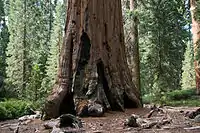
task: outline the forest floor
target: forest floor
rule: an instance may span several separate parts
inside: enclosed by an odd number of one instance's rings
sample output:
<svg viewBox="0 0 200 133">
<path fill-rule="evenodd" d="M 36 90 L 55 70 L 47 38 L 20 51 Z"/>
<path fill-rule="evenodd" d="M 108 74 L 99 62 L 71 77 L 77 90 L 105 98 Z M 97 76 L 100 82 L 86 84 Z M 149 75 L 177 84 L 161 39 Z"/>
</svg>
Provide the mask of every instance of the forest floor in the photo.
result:
<svg viewBox="0 0 200 133">
<path fill-rule="evenodd" d="M 94 117 L 80 118 L 83 122 L 84 129 L 83 133 L 200 133 L 200 124 L 193 121 L 185 116 L 183 112 L 199 109 L 196 107 L 171 107 L 167 106 L 162 109 L 165 110 L 165 114 L 155 113 L 149 118 L 144 117 L 151 111 L 149 108 L 133 109 L 126 109 L 125 112 L 117 112 L 113 111 L 105 113 L 106 114 L 102 117 Z M 28 121 L 24 124 L 19 126 L 18 125 L 18 120 L 9 120 L 1 122 L 0 123 L 0 133 L 12 133 L 16 131 L 17 125 L 19 129 L 18 133 L 49 133 L 52 131 L 50 130 L 45 130 L 43 126 L 44 123 L 45 122 L 37 119 L 36 120 Z M 147 120 L 145 121 L 150 121 L 153 119 L 158 121 L 162 119 L 167 116 L 171 119 L 170 123 L 165 124 L 160 126 L 159 128 L 157 127 L 152 127 L 149 129 L 145 129 L 141 127 L 134 128 L 132 127 L 125 127 L 124 124 L 125 120 L 131 116 L 133 114 L 137 115 L 141 118 Z M 195 127 L 194 129 L 190 127 Z"/>
</svg>

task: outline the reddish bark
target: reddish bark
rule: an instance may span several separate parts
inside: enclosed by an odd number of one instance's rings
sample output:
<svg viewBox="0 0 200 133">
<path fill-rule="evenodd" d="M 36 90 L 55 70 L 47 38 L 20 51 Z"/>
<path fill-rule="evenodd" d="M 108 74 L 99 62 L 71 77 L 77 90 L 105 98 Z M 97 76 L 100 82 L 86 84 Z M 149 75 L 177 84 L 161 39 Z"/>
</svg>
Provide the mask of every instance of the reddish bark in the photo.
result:
<svg viewBox="0 0 200 133">
<path fill-rule="evenodd" d="M 196 84 L 197 94 L 200 94 L 200 66 L 199 62 L 200 60 L 198 56 L 196 55 L 199 55 L 199 50 L 200 46 L 199 48 L 200 42 L 199 43 L 200 35 L 200 22 L 195 18 L 195 14 L 197 6 L 197 1 L 195 0 L 190 0 L 190 7 L 192 18 L 192 32 L 193 36 L 194 52 L 195 59 L 194 63 L 196 76 Z"/>
<path fill-rule="evenodd" d="M 121 0 L 69 0 L 68 5 L 67 18 L 65 32 L 65 40 L 62 47 L 59 71 L 58 77 L 58 81 L 55 86 L 52 94 L 48 97 L 45 109 L 47 116 L 52 117 L 56 117 L 63 113 L 68 113 L 73 108 L 72 93 L 72 89 L 74 94 L 74 99 L 82 97 L 100 102 L 101 104 L 105 105 L 105 108 L 110 108 L 114 110 L 124 110 L 125 105 L 132 107 L 141 107 L 140 98 L 140 94 L 138 90 L 132 82 L 130 71 L 129 71 L 125 56 L 125 50 L 123 32 L 123 28 L 121 6 Z"/>
</svg>

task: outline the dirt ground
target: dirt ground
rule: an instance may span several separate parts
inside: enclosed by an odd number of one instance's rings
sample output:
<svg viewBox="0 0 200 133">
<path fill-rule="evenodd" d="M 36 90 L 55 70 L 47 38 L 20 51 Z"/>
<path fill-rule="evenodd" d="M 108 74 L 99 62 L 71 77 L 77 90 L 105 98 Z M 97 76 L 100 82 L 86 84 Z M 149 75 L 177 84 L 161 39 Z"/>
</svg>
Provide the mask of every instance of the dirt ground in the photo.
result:
<svg viewBox="0 0 200 133">
<path fill-rule="evenodd" d="M 182 111 L 193 110 L 197 109 L 197 107 L 193 108 L 181 107 L 164 107 L 164 110 L 166 110 L 167 114 L 171 119 L 171 120 L 170 124 L 166 124 L 159 128 L 155 127 L 148 129 L 144 129 L 140 127 L 135 128 L 129 127 L 125 127 L 124 124 L 125 120 L 131 116 L 131 114 L 135 114 L 142 118 L 150 112 L 150 109 L 146 108 L 136 109 L 126 109 L 125 112 L 113 112 L 115 111 L 105 113 L 105 117 L 93 117 L 81 118 L 82 121 L 84 126 L 84 131 L 80 131 L 78 132 L 87 133 L 200 133 L 200 128 L 194 130 L 188 129 L 183 129 L 185 128 L 192 127 L 196 127 L 200 126 L 200 124 L 196 123 L 184 116 L 184 113 L 179 112 Z M 18 121 L 19 120 L 8 120 L 10 121 L 6 121 L 0 122 L 0 133 L 12 133 L 16 131 L 17 125 L 19 128 L 19 132 L 17 133 L 49 133 L 52 131 L 50 130 L 45 130 L 43 126 L 44 122 L 44 121 L 39 120 L 35 120 L 29 121 L 26 123 L 18 126 Z M 144 118 L 150 120 L 150 119 L 161 120 L 164 115 L 157 113 L 156 113 L 150 118 Z"/>
</svg>

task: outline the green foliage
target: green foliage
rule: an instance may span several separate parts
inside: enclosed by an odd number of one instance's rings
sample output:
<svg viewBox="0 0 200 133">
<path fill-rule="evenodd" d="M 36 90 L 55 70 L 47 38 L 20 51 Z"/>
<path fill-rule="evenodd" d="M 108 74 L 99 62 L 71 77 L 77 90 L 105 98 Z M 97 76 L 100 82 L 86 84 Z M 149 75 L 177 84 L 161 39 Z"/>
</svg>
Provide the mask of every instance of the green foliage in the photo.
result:
<svg viewBox="0 0 200 133">
<path fill-rule="evenodd" d="M 167 99 L 172 100 L 181 100 L 186 99 L 184 100 L 189 99 L 196 94 L 196 90 L 194 89 L 184 89 L 182 90 L 177 90 L 170 92 L 167 93 Z"/>
<path fill-rule="evenodd" d="M 4 96 L 4 80 L 6 76 L 5 70 L 6 68 L 6 52 L 5 54 L 6 50 L 7 44 L 9 40 L 9 36 L 8 29 L 6 23 L 5 17 L 6 17 L 4 9 L 4 1 L 0 0 L 0 97 L 3 96 Z"/>
<path fill-rule="evenodd" d="M 169 101 L 168 100 L 167 105 L 172 106 L 176 106 L 174 107 L 179 106 L 186 106 L 195 107 L 200 106 L 199 99 L 200 101 L 200 98 L 195 98 L 197 99 L 189 99 L 183 100 L 173 101 Z"/>
<path fill-rule="evenodd" d="M 29 101 L 25 101 L 14 99 L 9 99 L 11 100 L 6 100 L 2 102 L 0 102 L 0 120 L 12 119 L 20 117 L 24 115 L 27 115 L 32 114 L 32 109 L 34 109 L 34 105 L 30 102 Z"/>
<path fill-rule="evenodd" d="M 38 64 L 36 64 L 32 67 L 31 74 L 31 75 L 27 84 L 26 94 L 26 98 L 30 99 L 28 100 L 36 101 L 42 97 L 43 97 L 42 93 L 41 89 L 40 91 L 41 85 L 42 77 L 40 73 L 41 72 L 40 67 Z"/>
<path fill-rule="evenodd" d="M 200 105 L 200 103 L 198 102 L 197 102 L 200 98 L 200 97 L 196 96 L 196 89 L 184 89 L 180 90 L 175 90 L 170 92 L 164 93 L 163 93 L 161 97 L 157 98 L 155 98 L 155 95 L 151 94 L 147 94 L 142 97 L 143 99 L 143 103 L 148 104 L 152 103 L 159 104 L 163 104 L 171 106 L 181 106 L 179 105 L 191 106 Z"/>
<path fill-rule="evenodd" d="M 59 62 L 60 51 L 63 40 L 63 33 L 65 21 L 65 6 L 60 2 L 58 2 L 56 7 L 55 16 L 55 20 L 53 24 L 53 27 L 51 35 L 50 46 L 50 50 L 47 61 L 46 68 L 46 76 L 43 80 L 42 86 L 44 91 L 49 92 L 55 82 L 56 79 Z"/>
<path fill-rule="evenodd" d="M 147 94 L 152 93 L 154 94 L 156 98 L 162 97 L 164 93 L 171 90 L 180 89 L 181 87 L 182 62 L 184 58 L 184 54 L 187 40 L 190 40 L 190 31 L 185 28 L 188 22 L 188 20 L 184 16 L 185 12 L 186 14 L 185 8 L 184 1 L 180 0 L 164 0 L 159 2 L 157 1 L 146 2 L 144 7 L 144 5 L 140 3 L 139 10 L 139 17 L 140 21 L 139 28 L 140 57 L 141 65 L 140 63 L 141 85 L 143 94 Z"/>
<path fill-rule="evenodd" d="M 7 77 L 7 91 L 14 96 L 20 97 L 27 98 L 31 100 L 39 100 L 39 98 L 43 97 L 44 91 L 42 91 L 41 85 L 46 73 L 45 67 L 46 65 L 47 57 L 49 53 L 49 41 L 51 37 L 50 34 L 51 34 L 54 18 L 53 14 L 56 2 L 49 1 L 35 0 L 9 0 L 8 15 L 9 26 L 8 26 L 10 34 L 10 41 L 8 45 L 7 52 L 7 57 L 6 61 L 8 65 L 6 69 Z"/>
<path fill-rule="evenodd" d="M 195 83 L 195 77 L 194 62 L 194 57 L 193 53 L 194 55 L 192 44 L 190 41 L 188 44 L 187 42 L 187 46 L 184 56 L 185 60 L 184 58 L 182 69 L 183 73 L 182 74 L 182 89 L 193 88 L 195 88 L 196 84 Z"/>
<path fill-rule="evenodd" d="M 196 0 L 196 6 L 197 4 L 196 9 L 195 15 L 194 13 L 196 19 L 199 21 L 200 21 L 200 0 Z"/>
<path fill-rule="evenodd" d="M 10 42 L 8 44 L 6 53 L 7 55 L 6 62 L 8 66 L 6 69 L 6 73 L 8 78 L 6 79 L 7 81 L 7 91 L 8 91 L 15 94 L 19 96 L 22 96 L 22 90 L 25 90 L 24 85 L 27 80 L 26 78 L 25 78 L 27 74 L 25 76 L 25 60 L 26 62 L 25 54 L 26 50 L 25 46 L 26 44 L 25 35 L 26 37 L 25 25 L 26 17 L 25 19 L 26 12 L 24 12 L 23 3 L 24 5 L 23 1 L 19 0 L 10 0 L 8 22 L 9 22 L 8 27 L 10 33 L 10 37 L 9 38 Z"/>
<path fill-rule="evenodd" d="M 29 45 L 27 48 L 31 52 L 28 52 L 27 59 L 28 60 L 26 66 L 30 66 L 27 68 L 27 72 L 29 69 L 29 75 L 26 77 L 29 79 L 26 83 L 26 91 L 22 92 L 26 94 L 24 97 L 27 97 L 28 99 L 36 101 L 43 97 L 44 92 L 42 91 L 41 87 L 42 81 L 45 76 L 45 67 L 47 59 L 49 48 L 49 43 L 50 35 L 52 28 L 52 24 L 53 18 L 52 14 L 53 10 L 53 5 L 51 1 L 30 0 L 28 0 L 27 3 L 27 19 L 30 20 L 26 22 L 27 26 L 28 24 L 27 31 L 28 36 L 26 40 Z"/>
<path fill-rule="evenodd" d="M 142 100 L 143 104 L 149 104 L 153 102 L 153 96 L 150 94 L 146 94 L 142 96 Z"/>
</svg>

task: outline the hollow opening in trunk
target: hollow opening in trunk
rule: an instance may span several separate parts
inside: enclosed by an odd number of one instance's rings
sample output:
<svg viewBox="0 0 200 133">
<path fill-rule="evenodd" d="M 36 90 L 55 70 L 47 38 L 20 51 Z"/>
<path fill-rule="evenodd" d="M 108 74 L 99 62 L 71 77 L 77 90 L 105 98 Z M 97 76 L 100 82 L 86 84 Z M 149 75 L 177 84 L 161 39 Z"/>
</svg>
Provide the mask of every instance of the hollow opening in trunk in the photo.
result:
<svg viewBox="0 0 200 133">
<path fill-rule="evenodd" d="M 103 93 L 107 99 L 110 105 L 112 103 L 111 100 L 110 92 L 107 80 L 105 76 L 104 69 L 104 65 L 101 59 L 100 59 L 97 64 L 97 68 L 98 78 L 98 84 L 102 84 L 103 86 L 103 90 L 102 91 L 106 92 L 104 93 Z M 105 107 L 105 103 L 103 103 L 104 105 Z M 112 104 L 111 107 L 112 109 Z M 103 97 L 102 95 L 101 97 Z"/>
<path fill-rule="evenodd" d="M 63 100 L 60 105 L 59 112 L 59 116 L 63 114 L 65 114 L 69 113 L 75 115 L 76 114 L 75 109 L 75 107 L 73 99 L 73 93 L 69 93 L 67 94 L 66 94 Z"/>
<path fill-rule="evenodd" d="M 131 101 L 125 93 L 124 91 L 124 108 L 137 108 L 138 107 L 136 103 L 135 104 L 132 100 Z"/>
<path fill-rule="evenodd" d="M 82 34 L 80 40 L 81 41 L 80 44 L 80 57 L 77 56 L 77 58 L 79 58 L 77 65 L 77 66 L 73 83 L 73 91 L 76 96 L 81 97 L 85 95 L 85 92 L 87 88 L 81 88 L 85 86 L 83 86 L 83 82 L 85 77 L 85 69 L 89 61 L 90 57 L 90 48 L 91 46 L 90 39 L 86 32 L 82 31 Z"/>
</svg>

